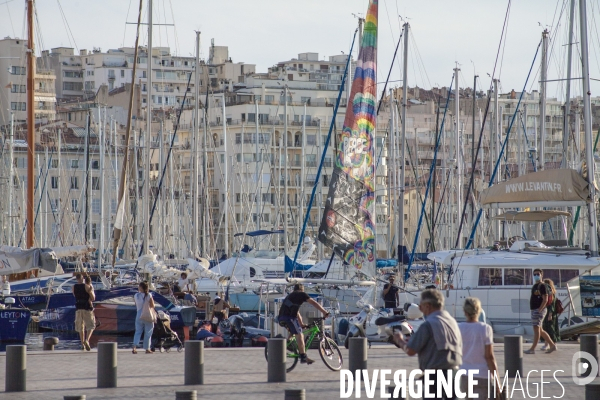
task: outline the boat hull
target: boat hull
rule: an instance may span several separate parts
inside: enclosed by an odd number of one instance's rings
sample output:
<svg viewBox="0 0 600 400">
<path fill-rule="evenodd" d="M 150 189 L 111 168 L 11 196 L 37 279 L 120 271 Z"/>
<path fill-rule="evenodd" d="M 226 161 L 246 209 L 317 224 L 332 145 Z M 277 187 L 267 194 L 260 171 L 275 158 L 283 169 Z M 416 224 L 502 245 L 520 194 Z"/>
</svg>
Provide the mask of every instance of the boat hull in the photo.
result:
<svg viewBox="0 0 600 400">
<path fill-rule="evenodd" d="M 8 308 L 0 310 L 0 342 L 24 342 L 31 316 L 29 309 L 19 308 Z"/>
</svg>

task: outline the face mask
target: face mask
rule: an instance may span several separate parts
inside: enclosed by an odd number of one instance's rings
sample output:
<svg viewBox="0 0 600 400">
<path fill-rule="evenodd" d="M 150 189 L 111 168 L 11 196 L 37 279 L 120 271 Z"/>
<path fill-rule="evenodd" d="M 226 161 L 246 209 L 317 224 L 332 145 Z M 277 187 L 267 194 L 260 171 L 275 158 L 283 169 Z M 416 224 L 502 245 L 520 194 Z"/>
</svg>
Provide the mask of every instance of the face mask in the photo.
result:
<svg viewBox="0 0 600 400">
<path fill-rule="evenodd" d="M 540 276 L 535 276 L 534 274 L 533 279 L 535 283 L 536 281 L 536 283 L 540 281 Z"/>
</svg>

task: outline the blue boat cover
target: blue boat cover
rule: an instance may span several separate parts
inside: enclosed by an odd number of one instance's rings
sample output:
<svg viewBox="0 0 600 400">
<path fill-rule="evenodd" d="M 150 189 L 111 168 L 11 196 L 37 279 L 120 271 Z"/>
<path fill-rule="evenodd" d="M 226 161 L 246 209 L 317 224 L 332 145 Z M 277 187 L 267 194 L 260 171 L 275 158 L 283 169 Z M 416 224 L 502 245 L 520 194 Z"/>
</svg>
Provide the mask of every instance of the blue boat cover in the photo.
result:
<svg viewBox="0 0 600 400">
<path fill-rule="evenodd" d="M 306 265 L 296 262 L 294 266 L 294 262 L 287 256 L 285 256 L 285 260 L 284 271 L 286 273 L 290 273 L 294 271 L 294 270 L 299 271 L 305 271 L 312 267 L 314 265 Z"/>
<path fill-rule="evenodd" d="M 277 230 L 273 231 L 267 230 L 258 230 L 254 231 L 246 232 L 245 235 L 251 237 L 274 234 L 282 234 L 285 232 L 282 230 Z M 238 233 L 233 236 L 235 237 L 242 236 L 245 234 L 243 233 Z"/>
<path fill-rule="evenodd" d="M 391 267 L 395 267 L 398 265 L 398 261 L 395 259 L 377 259 L 376 262 L 376 267 L 379 268 Z"/>
</svg>

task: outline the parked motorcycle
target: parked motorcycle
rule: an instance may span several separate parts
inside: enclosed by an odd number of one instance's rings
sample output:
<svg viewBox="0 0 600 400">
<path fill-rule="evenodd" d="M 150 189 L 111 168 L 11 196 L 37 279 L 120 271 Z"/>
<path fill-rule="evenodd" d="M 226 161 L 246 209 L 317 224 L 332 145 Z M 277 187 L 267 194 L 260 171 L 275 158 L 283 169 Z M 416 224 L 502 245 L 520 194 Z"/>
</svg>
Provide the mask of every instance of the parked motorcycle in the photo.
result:
<svg viewBox="0 0 600 400">
<path fill-rule="evenodd" d="M 346 336 L 344 345 L 347 349 L 349 346 L 349 339 L 352 337 L 366 337 L 370 347 L 371 342 L 384 342 L 393 343 L 393 336 L 395 331 L 399 331 L 408 339 L 414 332 L 413 324 L 420 325 L 423 321 L 418 319 L 422 317 L 417 305 L 410 304 L 405 307 L 400 315 L 395 315 L 389 312 L 385 309 L 377 310 L 370 305 L 364 306 L 360 313 L 350 318 L 349 323 L 350 327 Z"/>
</svg>

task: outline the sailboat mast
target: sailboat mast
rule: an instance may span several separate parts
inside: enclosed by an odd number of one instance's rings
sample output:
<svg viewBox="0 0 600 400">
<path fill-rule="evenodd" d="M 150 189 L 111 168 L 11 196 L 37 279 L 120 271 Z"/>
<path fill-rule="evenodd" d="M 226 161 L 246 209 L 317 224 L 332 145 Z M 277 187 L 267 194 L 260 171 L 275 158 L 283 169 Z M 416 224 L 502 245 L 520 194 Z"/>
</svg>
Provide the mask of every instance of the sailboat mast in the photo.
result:
<svg viewBox="0 0 600 400">
<path fill-rule="evenodd" d="M 570 4 L 569 25 L 569 36 L 567 48 L 568 53 L 567 58 L 566 84 L 565 95 L 565 101 L 563 123 L 563 144 L 561 168 L 567 168 L 567 161 L 568 145 L 570 134 L 570 126 L 569 122 L 570 116 L 570 105 L 571 75 L 572 53 L 572 49 L 574 30 L 574 18 L 575 4 L 576 0 L 571 0 Z"/>
<path fill-rule="evenodd" d="M 284 131 L 283 135 L 284 141 L 284 155 L 285 159 L 284 172 L 284 189 L 283 210 L 282 214 L 284 221 L 284 255 L 287 254 L 288 248 L 288 220 L 287 216 L 288 208 L 288 143 L 288 125 L 287 118 L 288 120 L 287 108 L 288 104 L 287 97 L 288 96 L 287 89 L 287 84 L 284 88 Z"/>
<path fill-rule="evenodd" d="M 406 119 L 408 96 L 408 80 L 407 76 L 408 66 L 408 53 L 409 23 L 404 23 L 404 49 L 403 66 L 403 90 L 401 114 L 401 136 L 399 145 L 401 153 L 400 160 L 400 176 L 398 188 L 399 192 L 399 195 L 397 199 L 399 206 L 399 211 L 398 215 L 399 223 L 398 237 L 397 241 L 398 245 L 404 245 L 404 208 L 405 186 L 405 154 L 406 132 Z M 396 251 L 398 251 L 398 247 L 396 247 Z"/>
<path fill-rule="evenodd" d="M 542 34 L 542 59 L 540 90 L 540 130 L 539 135 L 540 141 L 540 145 L 538 163 L 540 171 L 545 169 L 545 149 L 546 127 L 546 100 L 547 92 L 546 88 L 547 84 L 547 68 L 548 46 L 548 30 L 544 30 Z"/>
<path fill-rule="evenodd" d="M 593 258 L 598 256 L 597 229 L 597 220 L 595 198 L 596 197 L 594 180 L 595 176 L 595 164 L 593 152 L 592 133 L 591 106 L 590 74 L 589 69 L 589 55 L 587 29 L 586 0 L 579 0 L 580 15 L 581 45 L 582 70 L 583 102 L 583 112 L 586 151 L 587 179 L 589 183 L 590 199 L 588 204 L 589 218 L 589 231 L 590 249 Z"/>
<path fill-rule="evenodd" d="M 105 147 L 105 124 L 101 117 L 101 107 L 98 110 L 98 134 L 100 157 L 99 166 L 100 172 L 99 176 L 100 206 L 99 242 L 97 263 L 98 271 L 101 271 L 104 248 L 104 204 L 105 200 L 104 187 L 105 189 L 104 181 Z"/>
<path fill-rule="evenodd" d="M 224 147 L 224 155 L 225 153 L 224 162 L 224 200 L 225 198 L 224 205 L 224 251 L 227 256 L 230 254 L 229 249 L 229 196 L 228 187 L 229 189 L 228 172 L 229 163 L 227 147 L 228 149 L 228 142 L 226 129 L 227 125 L 226 112 L 225 104 L 226 100 L 225 92 L 223 92 L 222 97 L 223 101 L 222 106 L 223 139 Z"/>
<path fill-rule="evenodd" d="M 149 170 L 151 154 L 151 133 L 152 111 L 152 92 L 153 88 L 152 83 L 152 15 L 153 1 L 149 0 L 148 5 L 148 40 L 147 63 L 147 93 L 148 99 L 147 103 L 146 124 L 146 133 L 144 142 L 146 150 L 145 158 L 144 177 L 145 182 L 144 189 L 143 224 L 143 231 L 144 233 L 142 254 L 147 254 L 149 247 L 149 213 L 151 197 L 150 184 L 150 172 Z"/>
<path fill-rule="evenodd" d="M 35 189 L 34 184 L 35 141 L 34 98 L 35 57 L 34 38 L 33 13 L 34 4 L 34 0 L 27 0 L 28 45 L 27 66 L 27 146 L 28 150 L 27 169 L 27 200 L 26 204 L 27 212 L 26 244 L 28 249 L 34 247 L 35 240 L 34 219 L 34 195 Z"/>
<path fill-rule="evenodd" d="M 14 151 L 13 149 L 14 145 L 14 115 L 11 111 L 10 135 L 9 154 L 9 168 L 8 197 L 8 212 L 9 228 L 8 245 L 14 246 L 14 224 L 12 211 L 13 209 L 13 205 L 14 171 L 13 157 Z"/>
<path fill-rule="evenodd" d="M 455 87 L 455 107 L 454 112 L 455 116 L 454 120 L 455 124 L 455 152 L 454 156 L 456 161 L 456 167 L 455 171 L 456 175 L 456 202 L 455 207 L 457 211 L 456 219 L 457 223 L 461 221 L 462 205 L 463 198 L 462 191 L 462 161 L 460 155 L 461 144 L 460 135 L 460 130 L 459 85 L 459 74 L 460 70 L 458 67 L 458 63 L 456 63 L 456 67 L 454 70 L 455 75 L 454 79 Z M 462 241 L 459 236 L 457 241 L 459 244 L 459 248 L 462 247 Z"/>
<path fill-rule="evenodd" d="M 196 31 L 196 59 L 194 72 L 195 76 L 194 89 L 195 108 L 194 119 L 195 120 L 192 144 L 193 167 L 192 174 L 192 221 L 191 236 L 192 240 L 191 247 L 192 256 L 196 256 L 198 252 L 198 208 L 198 152 L 199 130 L 200 115 L 199 102 L 199 63 L 200 41 L 200 31 Z M 203 177 L 204 181 L 207 178 Z"/>
<path fill-rule="evenodd" d="M 256 167 L 256 178 L 257 184 L 259 188 L 258 193 L 258 197 L 256 201 L 257 229 L 260 230 L 261 228 L 262 215 L 261 214 L 261 206 L 263 185 L 262 176 L 262 168 L 259 172 L 259 166 L 261 161 L 262 161 L 259 157 L 259 114 L 258 101 L 255 96 L 255 119 L 256 135 L 255 139 Z"/>
</svg>

